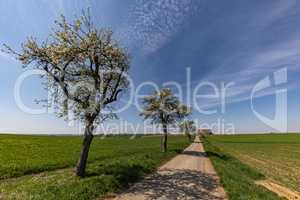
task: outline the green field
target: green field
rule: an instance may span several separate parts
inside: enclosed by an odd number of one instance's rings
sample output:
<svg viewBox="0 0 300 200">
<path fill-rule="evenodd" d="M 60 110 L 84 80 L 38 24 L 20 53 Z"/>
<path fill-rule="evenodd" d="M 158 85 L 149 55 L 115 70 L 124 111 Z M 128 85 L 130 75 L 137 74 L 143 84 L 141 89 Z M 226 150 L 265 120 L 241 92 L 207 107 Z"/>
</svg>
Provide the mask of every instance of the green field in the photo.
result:
<svg viewBox="0 0 300 200">
<path fill-rule="evenodd" d="M 263 195 L 262 189 L 254 184 L 254 180 L 270 179 L 290 189 L 300 192 L 300 134 L 267 134 L 265 135 L 247 135 L 225 136 L 212 136 L 208 137 L 204 140 L 205 147 L 217 171 L 221 177 L 223 184 L 231 199 L 276 199 L 276 197 L 272 197 L 272 194 L 269 194 L 263 198 L 257 195 Z"/>
<path fill-rule="evenodd" d="M 60 200 L 75 199 L 98 199 L 109 193 L 128 186 L 129 183 L 137 181 L 147 173 L 151 172 L 159 165 L 183 150 L 188 144 L 186 137 L 182 136 L 172 136 L 169 140 L 169 152 L 164 154 L 160 152 L 160 137 L 138 137 L 134 139 L 127 137 L 109 137 L 102 139 L 96 136 L 91 147 L 87 172 L 87 177 L 82 179 L 73 176 L 73 167 L 78 159 L 82 139 L 78 137 L 35 136 L 0 135 L 0 199 L 20 199 L 24 200 L 28 199 L 33 200 L 41 199 L 46 200 L 59 198 Z"/>
</svg>

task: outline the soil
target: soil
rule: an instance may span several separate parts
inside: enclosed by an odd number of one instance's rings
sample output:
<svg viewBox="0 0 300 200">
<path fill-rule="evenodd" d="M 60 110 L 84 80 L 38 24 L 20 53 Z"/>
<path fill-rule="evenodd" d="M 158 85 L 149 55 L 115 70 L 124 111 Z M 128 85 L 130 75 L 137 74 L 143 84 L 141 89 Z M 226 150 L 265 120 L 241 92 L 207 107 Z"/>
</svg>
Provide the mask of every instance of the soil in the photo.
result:
<svg viewBox="0 0 300 200">
<path fill-rule="evenodd" d="M 284 197 L 289 200 L 300 200 L 300 194 L 297 192 L 293 191 L 290 189 L 280 185 L 271 180 L 264 180 L 260 181 L 257 181 L 256 184 L 260 185 L 277 194 L 278 196 L 283 197 Z"/>
</svg>

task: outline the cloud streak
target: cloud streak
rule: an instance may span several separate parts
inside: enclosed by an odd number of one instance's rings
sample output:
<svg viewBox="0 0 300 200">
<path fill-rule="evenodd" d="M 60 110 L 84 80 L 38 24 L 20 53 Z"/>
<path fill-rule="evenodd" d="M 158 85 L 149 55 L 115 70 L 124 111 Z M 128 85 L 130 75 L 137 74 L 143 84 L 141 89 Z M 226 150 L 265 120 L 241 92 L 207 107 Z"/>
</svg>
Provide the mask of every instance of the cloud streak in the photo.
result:
<svg viewBox="0 0 300 200">
<path fill-rule="evenodd" d="M 143 0 L 136 0 L 134 6 L 132 6 L 128 20 L 128 26 L 125 31 L 123 29 L 122 32 L 124 32 L 123 37 L 125 37 L 128 44 L 127 45 L 133 48 L 138 48 L 142 49 L 144 54 L 148 54 L 154 52 L 162 46 L 167 42 L 181 29 L 191 16 L 197 13 L 200 9 L 200 1 L 188 0 L 183 1 L 173 0 L 159 0 L 155 1 Z"/>
<path fill-rule="evenodd" d="M 197 85 L 197 82 L 207 80 L 215 83 L 232 81 L 236 84 L 228 94 L 229 102 L 234 103 L 249 100 L 251 91 L 255 84 L 261 79 L 282 68 L 286 67 L 290 75 L 293 79 L 293 74 L 299 72 L 300 66 L 300 33 L 299 31 L 295 33 L 286 29 L 282 36 L 272 35 L 265 35 L 271 33 L 269 29 L 279 28 L 278 24 L 274 25 L 275 22 L 279 20 L 285 19 L 287 23 L 293 23 L 287 21 L 287 18 L 299 11 L 298 7 L 296 5 L 297 1 L 283 1 L 276 4 L 272 7 L 271 11 L 260 14 L 255 13 L 259 16 L 254 18 L 253 17 L 253 22 L 249 22 L 251 25 L 249 30 L 248 39 L 250 45 L 252 40 L 254 45 L 257 43 L 258 37 L 263 41 L 270 41 L 270 43 L 251 49 L 247 46 L 242 46 L 237 49 L 233 49 L 233 52 L 238 52 L 223 60 L 222 68 L 216 68 L 209 73 L 206 77 L 193 83 Z M 294 80 L 288 84 L 289 91 L 299 89 L 300 81 Z M 260 97 L 266 96 L 272 94 L 273 90 L 269 90 L 260 94 Z M 218 106 L 218 102 L 208 102 L 205 106 Z M 287 24 L 280 24 L 286 28 Z M 245 37 L 243 36 L 237 35 L 236 37 Z M 294 24 L 288 24 L 292 26 Z"/>
</svg>

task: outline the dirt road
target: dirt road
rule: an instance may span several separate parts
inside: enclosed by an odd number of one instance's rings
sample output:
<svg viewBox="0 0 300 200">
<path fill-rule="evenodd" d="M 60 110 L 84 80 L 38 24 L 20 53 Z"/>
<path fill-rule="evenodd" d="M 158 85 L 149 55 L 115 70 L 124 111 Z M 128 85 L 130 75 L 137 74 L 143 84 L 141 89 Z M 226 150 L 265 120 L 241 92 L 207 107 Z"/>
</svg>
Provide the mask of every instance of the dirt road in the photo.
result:
<svg viewBox="0 0 300 200">
<path fill-rule="evenodd" d="M 157 172 L 147 177 L 142 181 L 136 184 L 123 194 L 121 194 L 114 198 L 116 200 L 152 200 L 156 199 L 163 200 L 184 200 L 182 199 L 191 200 L 223 200 L 227 199 L 224 190 L 219 183 L 219 179 L 210 161 L 206 156 L 202 145 L 198 137 L 196 138 L 195 143 L 191 144 L 183 153 L 177 156 L 159 168 Z"/>
</svg>

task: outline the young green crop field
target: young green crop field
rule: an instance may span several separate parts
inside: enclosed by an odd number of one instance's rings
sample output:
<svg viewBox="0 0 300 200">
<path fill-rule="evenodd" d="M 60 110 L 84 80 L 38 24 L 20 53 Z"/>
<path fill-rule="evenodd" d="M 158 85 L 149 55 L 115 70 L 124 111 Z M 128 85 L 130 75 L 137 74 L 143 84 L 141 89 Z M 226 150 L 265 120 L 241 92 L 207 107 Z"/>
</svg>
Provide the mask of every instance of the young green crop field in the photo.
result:
<svg viewBox="0 0 300 200">
<path fill-rule="evenodd" d="M 264 179 L 270 179 L 289 189 L 300 192 L 300 134 L 266 134 L 264 135 L 247 135 L 225 136 L 211 136 L 204 139 L 204 143 L 206 150 L 222 180 L 224 186 L 231 199 L 277 199 L 277 197 L 273 197 L 270 193 L 266 196 L 258 196 L 263 194 L 262 188 L 255 185 L 253 181 Z"/>
<path fill-rule="evenodd" d="M 142 178 L 146 174 L 152 172 L 158 166 L 183 150 L 188 144 L 187 138 L 183 136 L 170 136 L 169 143 L 169 151 L 166 153 L 160 153 L 160 137 L 139 137 L 132 139 L 126 136 L 107 137 L 103 139 L 99 137 L 95 137 L 91 146 L 87 170 L 87 176 L 81 179 L 73 176 L 73 169 L 79 156 L 82 138 L 81 137 L 35 136 L 0 135 L 0 199 L 33 200 L 43 199 L 44 200 L 56 199 L 65 200 L 73 200 L 98 199 L 110 193 L 120 189 L 128 187 L 130 183 L 134 182 Z"/>
</svg>

